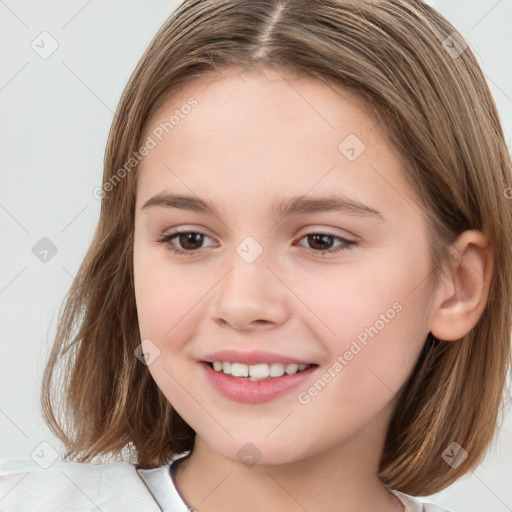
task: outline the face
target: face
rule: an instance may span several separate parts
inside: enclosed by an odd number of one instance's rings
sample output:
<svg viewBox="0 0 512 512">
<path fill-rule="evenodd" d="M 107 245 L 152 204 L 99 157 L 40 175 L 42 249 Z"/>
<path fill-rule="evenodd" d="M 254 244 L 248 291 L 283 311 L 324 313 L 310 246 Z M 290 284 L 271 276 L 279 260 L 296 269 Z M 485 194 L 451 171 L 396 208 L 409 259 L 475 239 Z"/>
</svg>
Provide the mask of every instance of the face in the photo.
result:
<svg viewBox="0 0 512 512">
<path fill-rule="evenodd" d="M 138 168 L 134 245 L 135 290 L 140 332 L 152 377 L 179 414 L 216 453 L 233 460 L 241 459 L 245 450 L 271 464 L 300 460 L 340 446 L 364 435 L 384 435 L 398 393 L 412 370 L 429 331 L 430 309 L 426 289 L 430 269 L 426 222 L 414 194 L 404 180 L 401 161 L 363 101 L 349 92 L 337 91 L 312 78 L 298 78 L 268 71 L 263 75 L 227 72 L 214 79 L 197 81 L 170 99 L 149 124 L 144 140 L 149 150 Z M 213 361 L 227 362 L 238 377 L 211 368 Z M 242 377 L 247 372 L 265 380 L 248 380 Z"/>
</svg>

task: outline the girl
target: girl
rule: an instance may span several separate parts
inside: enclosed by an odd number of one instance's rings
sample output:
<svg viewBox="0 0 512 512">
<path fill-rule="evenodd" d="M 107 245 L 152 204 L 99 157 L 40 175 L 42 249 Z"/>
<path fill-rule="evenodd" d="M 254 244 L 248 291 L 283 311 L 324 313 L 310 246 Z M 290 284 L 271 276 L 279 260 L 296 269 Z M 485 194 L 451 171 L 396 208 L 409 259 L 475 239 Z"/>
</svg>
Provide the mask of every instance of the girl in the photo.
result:
<svg viewBox="0 0 512 512">
<path fill-rule="evenodd" d="M 496 108 L 475 57 L 451 24 L 421 0 L 282 0 L 191 0 L 183 2 L 158 32 L 131 77 L 118 106 L 106 149 L 101 213 L 97 232 L 67 299 L 43 381 L 42 404 L 46 420 L 66 446 L 65 459 L 44 469 L 18 461 L 3 462 L 2 510 L 293 511 L 442 511 L 413 497 L 437 493 L 478 465 L 495 434 L 510 357 L 512 259 L 511 162 Z M 54 390 L 64 394 L 59 416 Z"/>
</svg>

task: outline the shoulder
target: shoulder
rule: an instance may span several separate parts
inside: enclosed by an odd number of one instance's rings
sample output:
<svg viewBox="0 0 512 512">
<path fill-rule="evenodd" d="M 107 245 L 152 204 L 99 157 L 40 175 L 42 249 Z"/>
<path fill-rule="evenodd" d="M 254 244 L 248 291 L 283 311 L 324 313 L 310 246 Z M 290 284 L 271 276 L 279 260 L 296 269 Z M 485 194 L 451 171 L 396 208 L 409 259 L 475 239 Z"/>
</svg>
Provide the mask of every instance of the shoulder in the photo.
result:
<svg viewBox="0 0 512 512">
<path fill-rule="evenodd" d="M 99 509 L 105 512 L 117 510 L 159 512 L 158 508 L 146 486 L 139 476 L 133 464 L 122 462 L 99 464 L 84 463 L 69 461 L 57 461 L 45 469 L 32 460 L 0 460 L 0 498 L 2 505 L 2 512 L 20 511 L 51 512 L 69 511 L 71 506 L 74 511 L 86 511 Z"/>
<path fill-rule="evenodd" d="M 437 505 L 429 503 L 424 503 L 424 512 L 452 512 L 447 509 L 440 507 Z"/>
<path fill-rule="evenodd" d="M 400 492 L 395 490 L 390 491 L 396 495 L 405 506 L 405 512 L 452 512 L 435 504 L 429 503 L 424 503 L 413 497 Z"/>
</svg>

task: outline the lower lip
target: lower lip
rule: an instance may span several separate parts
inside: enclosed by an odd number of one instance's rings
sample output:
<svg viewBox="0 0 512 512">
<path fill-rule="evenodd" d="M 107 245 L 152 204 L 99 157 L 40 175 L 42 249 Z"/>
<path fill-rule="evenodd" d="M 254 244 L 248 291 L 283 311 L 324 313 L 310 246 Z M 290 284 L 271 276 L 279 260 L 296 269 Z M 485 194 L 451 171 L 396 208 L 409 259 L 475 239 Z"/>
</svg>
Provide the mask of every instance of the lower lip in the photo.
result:
<svg viewBox="0 0 512 512">
<path fill-rule="evenodd" d="M 304 382 L 319 366 L 312 366 L 302 371 L 292 375 L 286 375 L 265 380 L 257 381 L 251 381 L 232 377 L 221 372 L 216 371 L 206 363 L 202 362 L 201 365 L 204 369 L 207 378 L 212 386 L 221 394 L 225 397 L 238 402 L 253 404 L 267 402 L 283 394 Z"/>
</svg>

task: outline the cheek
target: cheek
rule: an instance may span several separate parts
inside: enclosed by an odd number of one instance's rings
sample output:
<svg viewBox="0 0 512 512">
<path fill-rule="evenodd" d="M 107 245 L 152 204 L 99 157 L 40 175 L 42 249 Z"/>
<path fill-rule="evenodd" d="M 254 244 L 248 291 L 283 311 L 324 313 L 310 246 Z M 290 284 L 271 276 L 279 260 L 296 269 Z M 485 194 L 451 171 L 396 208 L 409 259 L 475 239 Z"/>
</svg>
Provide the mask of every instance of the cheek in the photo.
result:
<svg viewBox="0 0 512 512">
<path fill-rule="evenodd" d="M 428 315 L 425 308 L 426 285 L 430 262 L 421 253 L 422 247 L 418 247 L 418 254 L 412 254 L 398 248 L 371 262 L 362 262 L 348 266 L 331 267 L 329 276 L 316 275 L 307 281 L 297 278 L 296 287 L 297 293 L 321 321 L 316 320 L 316 335 L 327 349 L 330 359 L 331 372 L 336 375 L 334 388 L 338 388 L 343 397 L 343 402 L 356 404 L 362 400 L 384 399 L 399 390 L 412 370 L 428 334 Z M 332 366 L 338 360 L 336 368 Z"/>
<path fill-rule="evenodd" d="M 390 415 L 393 402 L 412 371 L 425 341 L 427 330 L 418 325 L 417 318 L 422 313 L 416 302 L 404 293 L 397 302 L 389 302 L 385 296 L 381 296 L 382 302 L 365 303 L 357 307 L 347 301 L 343 313 L 344 319 L 340 319 L 340 308 L 338 310 L 337 332 L 336 336 L 324 336 L 323 341 L 330 354 L 330 362 L 325 365 L 315 380 L 302 389 L 297 390 L 295 410 L 304 413 L 296 416 L 298 428 L 321 429 L 325 439 L 335 439 L 342 431 L 347 435 L 354 433 L 370 422 L 386 409 Z M 389 297 L 393 299 L 398 296 L 392 293 Z"/>
<path fill-rule="evenodd" d="M 188 331 L 196 325 L 201 311 L 201 301 L 216 282 L 210 275 L 203 279 L 199 279 L 197 270 L 192 269 L 192 266 L 184 265 L 169 264 L 168 256 L 164 250 L 152 250 L 134 248 L 135 293 L 137 305 L 137 312 L 141 337 L 153 339 L 160 347 L 166 346 L 166 350 L 179 348 L 179 343 L 166 344 L 165 340 L 174 339 L 179 326 L 179 338 L 186 338 Z"/>
<path fill-rule="evenodd" d="M 390 330 L 393 325 L 401 330 L 408 319 L 421 330 L 421 326 L 415 323 L 425 315 L 426 278 L 429 271 L 428 259 L 422 260 L 421 254 L 406 252 L 397 247 L 392 250 L 376 252 L 374 256 L 339 264 L 288 275 L 287 279 L 300 301 L 293 302 L 306 318 L 307 314 L 318 327 L 317 333 L 319 338 L 328 341 L 330 347 L 344 349 L 344 344 L 355 338 L 359 339 L 364 343 L 365 339 Z"/>
<path fill-rule="evenodd" d="M 139 325 L 142 338 L 159 339 L 172 325 L 172 311 L 169 307 L 172 291 L 169 278 L 165 273 L 165 269 L 154 255 L 154 251 L 150 250 L 137 241 L 136 236 L 134 248 L 134 285 Z"/>
</svg>

